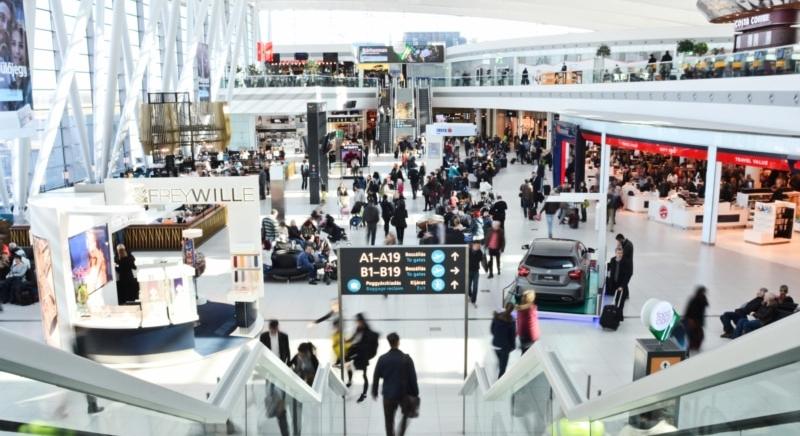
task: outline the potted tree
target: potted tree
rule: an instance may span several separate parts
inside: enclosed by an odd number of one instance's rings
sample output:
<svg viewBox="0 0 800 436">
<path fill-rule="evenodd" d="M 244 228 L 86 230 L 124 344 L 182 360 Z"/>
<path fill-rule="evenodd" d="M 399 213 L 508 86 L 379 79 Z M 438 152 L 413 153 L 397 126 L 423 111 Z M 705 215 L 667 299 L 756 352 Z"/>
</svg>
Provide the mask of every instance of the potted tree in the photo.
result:
<svg viewBox="0 0 800 436">
<path fill-rule="evenodd" d="M 611 56 L 611 50 L 609 46 L 605 44 L 601 44 L 598 48 L 596 52 L 595 64 L 594 69 L 594 82 L 602 82 L 605 74 L 605 59 Z"/>
<path fill-rule="evenodd" d="M 677 58 L 677 63 L 680 67 L 680 70 L 684 72 L 685 75 L 688 71 L 688 65 L 683 61 L 688 54 L 690 56 L 694 54 L 695 44 L 694 40 L 686 39 L 678 42 L 676 51 L 678 59 Z"/>
</svg>

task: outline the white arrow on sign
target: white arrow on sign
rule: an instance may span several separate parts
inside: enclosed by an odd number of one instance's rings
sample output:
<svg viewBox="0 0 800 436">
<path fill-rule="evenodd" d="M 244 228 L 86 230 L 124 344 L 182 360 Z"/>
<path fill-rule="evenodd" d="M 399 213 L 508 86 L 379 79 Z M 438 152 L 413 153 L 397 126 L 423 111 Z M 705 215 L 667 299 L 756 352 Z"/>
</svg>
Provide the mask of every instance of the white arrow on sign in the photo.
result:
<svg viewBox="0 0 800 436">
<path fill-rule="evenodd" d="M 456 266 L 449 271 L 456 275 L 458 275 L 460 271 Z"/>
<path fill-rule="evenodd" d="M 453 261 L 457 261 L 459 257 L 459 254 L 457 252 L 453 252 L 451 255 L 451 256 L 453 259 Z"/>
<path fill-rule="evenodd" d="M 458 282 L 454 280 L 454 281 L 451 282 L 451 286 L 454 290 L 458 287 L 459 283 L 460 282 Z"/>
</svg>

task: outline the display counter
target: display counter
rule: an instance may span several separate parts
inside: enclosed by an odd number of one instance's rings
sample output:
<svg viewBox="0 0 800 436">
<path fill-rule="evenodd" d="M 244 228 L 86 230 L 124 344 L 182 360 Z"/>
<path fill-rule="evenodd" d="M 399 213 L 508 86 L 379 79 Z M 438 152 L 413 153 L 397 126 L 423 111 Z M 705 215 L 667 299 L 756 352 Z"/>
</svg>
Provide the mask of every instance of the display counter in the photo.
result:
<svg viewBox="0 0 800 436">
<path fill-rule="evenodd" d="M 765 188 L 761 188 L 759 189 L 743 189 L 737 193 L 736 200 L 736 205 L 749 209 L 749 220 L 753 221 L 755 210 L 755 206 L 756 202 L 770 202 L 773 194 L 771 189 Z M 788 201 L 800 206 L 800 192 L 793 191 L 785 192 L 783 193 Z"/>
<path fill-rule="evenodd" d="M 193 221 L 185 223 L 157 222 L 145 224 L 130 225 L 124 229 L 124 238 L 126 246 L 129 251 L 142 251 L 163 250 L 180 251 L 182 244 L 182 232 L 187 229 L 201 229 L 203 236 L 196 239 L 196 246 L 200 245 L 213 236 L 227 225 L 227 213 L 223 205 L 212 205 L 200 214 L 194 217 Z"/>
<path fill-rule="evenodd" d="M 753 227 L 744 232 L 744 241 L 759 245 L 787 243 L 791 242 L 793 235 L 793 228 L 795 224 L 795 216 L 796 204 L 792 202 L 780 201 L 770 203 L 762 202 L 756 202 L 754 206 L 754 212 Z"/>
<path fill-rule="evenodd" d="M 689 205 L 682 199 L 678 197 L 669 197 L 664 199 L 658 199 L 650 202 L 648 212 L 648 218 L 654 221 L 684 229 L 701 229 L 704 217 L 704 205 L 700 204 Z M 727 228 L 746 227 L 748 216 L 747 209 L 738 207 L 727 202 L 719 203 L 718 213 L 717 228 Z"/>
<path fill-rule="evenodd" d="M 658 192 L 642 192 L 631 183 L 623 185 L 622 190 L 622 198 L 625 209 L 638 213 L 647 213 L 651 202 L 658 200 Z"/>
<path fill-rule="evenodd" d="M 79 308 L 80 316 L 73 321 L 79 348 L 82 354 L 99 362 L 115 364 L 139 364 L 175 358 L 194 349 L 194 325 L 198 319 L 192 276 L 195 270 L 185 264 L 174 262 L 138 266 L 138 275 L 140 286 L 139 300 L 135 303 L 121 306 L 109 305 Z"/>
</svg>

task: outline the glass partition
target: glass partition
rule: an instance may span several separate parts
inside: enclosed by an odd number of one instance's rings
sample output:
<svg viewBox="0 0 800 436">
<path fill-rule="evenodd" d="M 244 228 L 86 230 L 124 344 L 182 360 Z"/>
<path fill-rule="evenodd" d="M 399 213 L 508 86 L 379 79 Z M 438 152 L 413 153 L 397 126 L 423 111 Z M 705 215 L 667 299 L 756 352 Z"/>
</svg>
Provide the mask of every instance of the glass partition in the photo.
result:
<svg viewBox="0 0 800 436">
<path fill-rule="evenodd" d="M 85 432 L 120 435 L 133 434 L 152 434 L 187 435 L 203 434 L 211 427 L 200 423 L 89 395 L 0 371 L 3 390 L 2 408 L 0 414 L 4 431 L 41 434 L 68 434 L 76 432 Z"/>
</svg>

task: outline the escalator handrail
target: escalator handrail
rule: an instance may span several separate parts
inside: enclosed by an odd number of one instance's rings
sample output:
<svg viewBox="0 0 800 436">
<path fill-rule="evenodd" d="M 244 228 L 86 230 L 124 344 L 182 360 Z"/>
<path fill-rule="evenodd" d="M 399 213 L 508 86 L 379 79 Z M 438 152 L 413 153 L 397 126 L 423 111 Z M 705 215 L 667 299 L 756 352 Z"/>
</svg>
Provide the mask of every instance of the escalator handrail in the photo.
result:
<svg viewBox="0 0 800 436">
<path fill-rule="evenodd" d="M 662 402 L 731 382 L 800 361 L 800 335 L 788 334 L 800 331 L 800 316 L 795 314 L 743 336 L 722 347 L 697 355 L 670 368 L 640 379 L 594 399 L 587 401 L 578 391 L 568 372 L 556 354 L 545 349 L 539 341 L 525 355 L 488 389 L 478 390 L 483 399 L 489 401 L 512 395 L 540 374 L 544 372 L 567 418 L 572 421 L 600 420 L 643 408 Z M 476 384 L 482 368 L 477 367 L 464 382 L 461 395 L 469 395 L 475 392 Z"/>
<path fill-rule="evenodd" d="M 229 416 L 229 412 L 213 404 L 156 384 L 148 382 L 89 360 L 0 328 L 0 341 L 3 345 L 0 352 L 0 371 L 70 390 L 92 395 L 125 404 L 202 423 L 224 423 Z"/>
<path fill-rule="evenodd" d="M 793 411 L 785 412 L 774 414 L 706 425 L 664 433 L 660 433 L 660 436 L 685 436 L 712 435 L 726 433 L 742 432 L 748 430 L 753 430 L 800 422 L 800 409 Z"/>
</svg>

